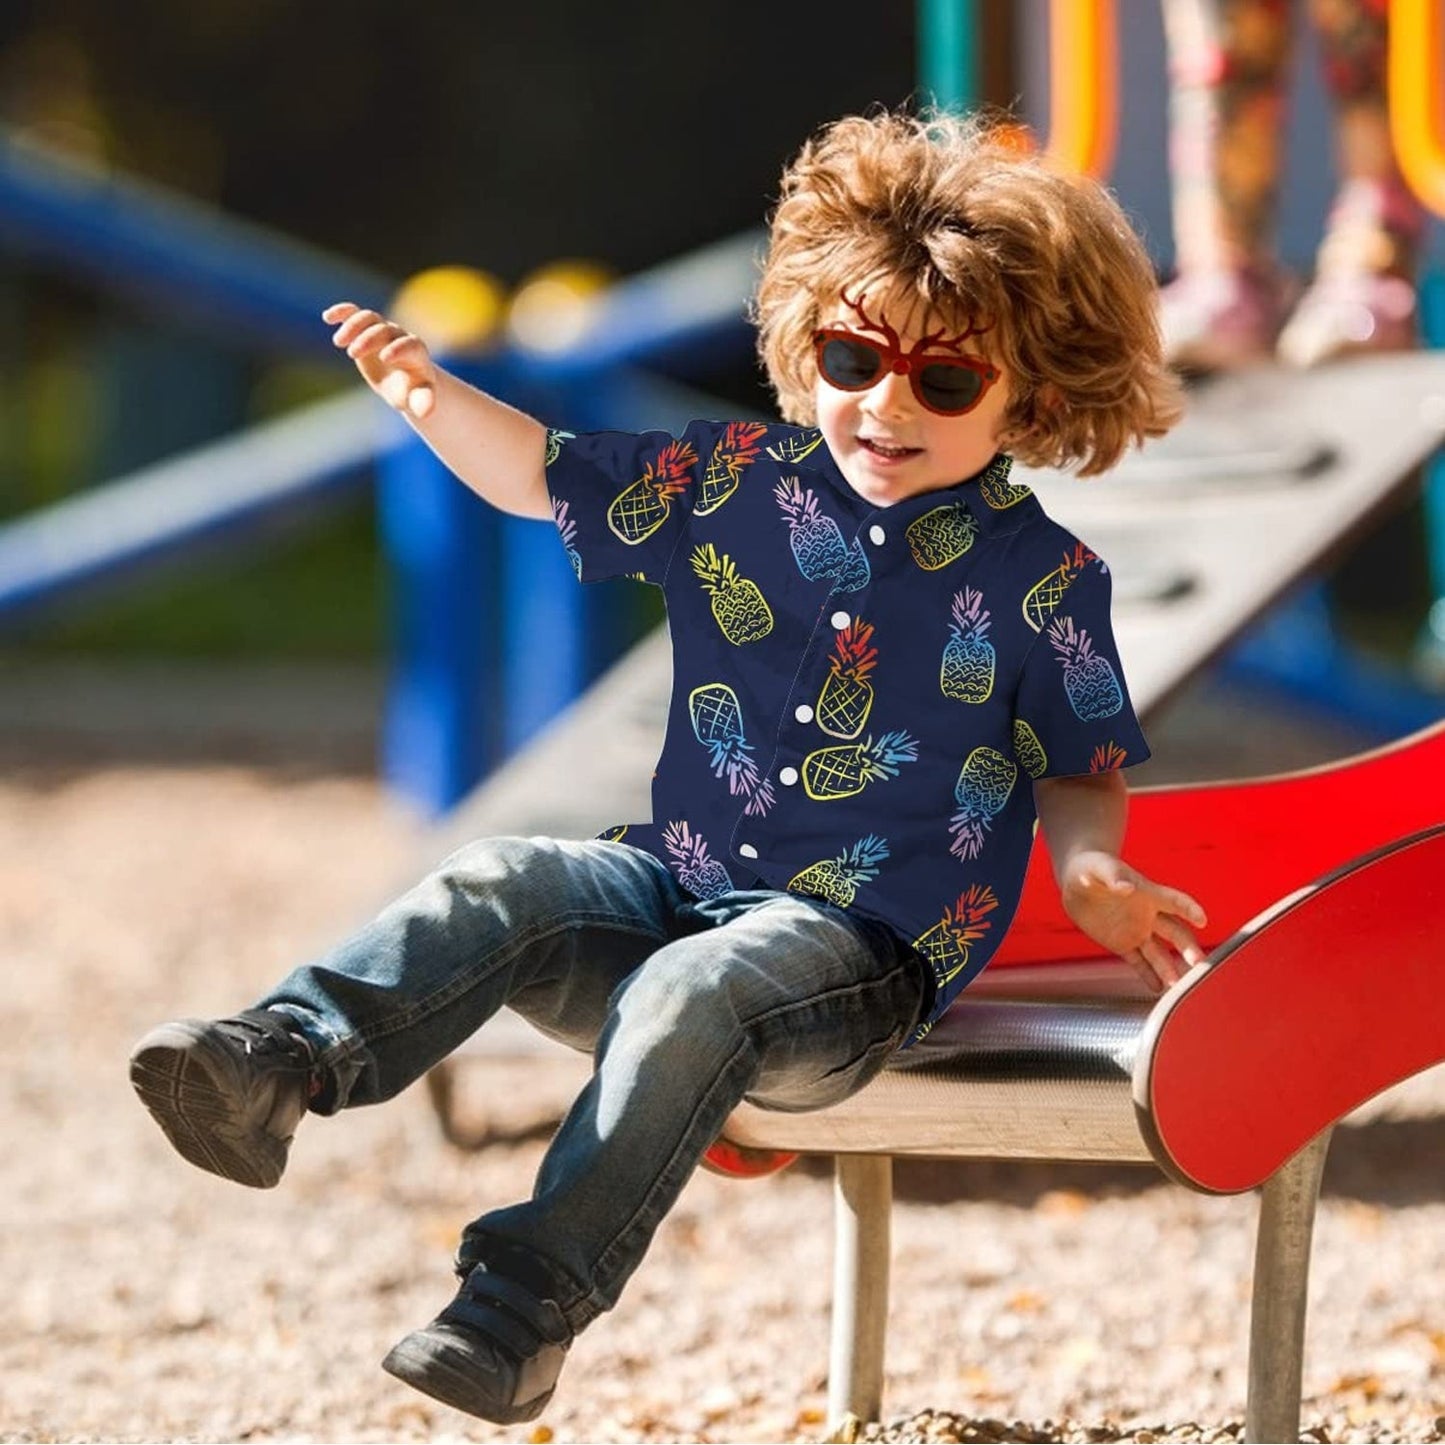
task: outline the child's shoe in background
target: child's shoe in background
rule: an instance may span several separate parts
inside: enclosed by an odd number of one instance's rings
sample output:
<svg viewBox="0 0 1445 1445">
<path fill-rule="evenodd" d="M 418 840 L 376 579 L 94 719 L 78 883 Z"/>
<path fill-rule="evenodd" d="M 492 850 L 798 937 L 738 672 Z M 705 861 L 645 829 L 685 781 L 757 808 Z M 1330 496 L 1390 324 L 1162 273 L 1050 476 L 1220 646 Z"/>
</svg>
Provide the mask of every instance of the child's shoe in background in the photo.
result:
<svg viewBox="0 0 1445 1445">
<path fill-rule="evenodd" d="M 1278 359 L 1292 367 L 1309 368 L 1334 358 L 1355 353 L 1406 350 L 1416 345 L 1416 291 L 1408 281 L 1393 275 L 1338 275 L 1321 278 L 1308 289 L 1279 336 Z"/>
<path fill-rule="evenodd" d="M 1351 353 L 1407 350 L 1416 344 L 1417 291 L 1408 278 L 1414 275 L 1426 218 L 1420 204 L 1399 179 L 1384 181 L 1355 178 L 1344 183 L 1335 201 L 1319 251 L 1315 280 L 1294 311 L 1279 337 L 1278 356 L 1283 363 L 1300 369 Z"/>
<path fill-rule="evenodd" d="M 1180 370 L 1195 372 L 1215 372 L 1271 360 L 1285 308 L 1284 284 L 1280 278 L 1252 269 L 1183 274 L 1160 291 L 1160 321 L 1166 361 Z"/>
</svg>

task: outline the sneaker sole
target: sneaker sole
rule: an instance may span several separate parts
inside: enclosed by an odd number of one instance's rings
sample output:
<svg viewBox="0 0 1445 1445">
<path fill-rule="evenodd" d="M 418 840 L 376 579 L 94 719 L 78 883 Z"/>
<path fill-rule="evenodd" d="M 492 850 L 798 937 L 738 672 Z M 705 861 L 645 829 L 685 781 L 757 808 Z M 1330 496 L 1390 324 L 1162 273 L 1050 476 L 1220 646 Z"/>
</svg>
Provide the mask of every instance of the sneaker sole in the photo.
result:
<svg viewBox="0 0 1445 1445">
<path fill-rule="evenodd" d="M 389 1351 L 381 1365 L 385 1371 L 416 1390 L 453 1408 L 496 1424 L 513 1424 L 529 1422 L 541 1414 L 555 1393 L 553 1388 L 523 1404 L 513 1405 L 500 1403 L 480 1387 L 475 1364 L 459 1356 L 455 1357 L 422 1330 L 404 1338 Z"/>
<path fill-rule="evenodd" d="M 185 1020 L 160 1026 L 139 1041 L 130 1058 L 129 1077 L 136 1092 L 178 1153 L 195 1167 L 253 1188 L 271 1188 L 279 1182 L 286 1164 L 287 1143 L 255 1127 L 247 1114 L 245 1089 L 228 1054 L 210 1041 L 207 1022 Z"/>
</svg>

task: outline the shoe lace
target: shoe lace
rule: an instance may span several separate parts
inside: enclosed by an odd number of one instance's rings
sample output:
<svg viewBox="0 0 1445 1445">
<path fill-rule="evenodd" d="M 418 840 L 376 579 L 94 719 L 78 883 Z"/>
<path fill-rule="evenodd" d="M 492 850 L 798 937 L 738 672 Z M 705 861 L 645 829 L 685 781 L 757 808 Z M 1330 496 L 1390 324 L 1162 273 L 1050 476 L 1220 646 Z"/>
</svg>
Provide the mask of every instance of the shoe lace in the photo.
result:
<svg viewBox="0 0 1445 1445">
<path fill-rule="evenodd" d="M 281 1053 L 291 1055 L 298 1065 L 310 1070 L 316 1061 L 312 1044 L 277 1010 L 246 1010 L 235 1016 L 218 1022 L 217 1028 L 243 1045 L 248 1053 L 257 1055 Z"/>
</svg>

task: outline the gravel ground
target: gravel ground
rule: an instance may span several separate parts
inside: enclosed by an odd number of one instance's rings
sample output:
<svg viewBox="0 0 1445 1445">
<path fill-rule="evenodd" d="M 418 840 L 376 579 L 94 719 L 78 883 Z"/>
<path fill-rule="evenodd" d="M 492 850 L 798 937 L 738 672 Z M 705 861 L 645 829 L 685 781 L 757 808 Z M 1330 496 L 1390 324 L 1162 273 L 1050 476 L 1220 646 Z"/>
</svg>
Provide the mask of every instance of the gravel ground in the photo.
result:
<svg viewBox="0 0 1445 1445">
<path fill-rule="evenodd" d="M 184 1166 L 130 1095 L 124 1061 L 133 1038 L 164 1017 L 231 1012 L 296 961 L 338 937 L 409 876 L 420 839 L 365 775 L 264 760 L 225 764 L 178 749 L 147 759 L 0 739 L 0 945 L 6 964 L 0 1080 L 6 1146 L 0 1166 L 0 1440 L 823 1440 L 831 1207 L 828 1173 L 811 1163 L 763 1182 L 694 1178 L 619 1308 L 578 1341 L 553 1407 L 538 1425 L 498 1430 L 427 1401 L 381 1372 L 378 1361 L 399 1335 L 430 1318 L 451 1293 L 449 1255 L 468 1217 L 527 1192 L 550 1125 L 578 1078 L 575 1067 L 503 1060 L 468 1065 L 465 1104 L 499 1135 L 486 1151 L 462 1155 L 442 1143 L 422 1088 L 384 1107 L 305 1123 L 281 1187 L 260 1195 Z M 912 1163 L 897 1169 L 894 1287 L 884 1424 L 839 1433 L 869 1441 L 1236 1439 L 1243 1402 L 1253 1200 L 1195 1197 L 1145 1169 Z M 1303 1408 L 1308 1440 L 1445 1440 L 1445 1201 L 1438 1183 L 1445 1123 L 1409 1114 L 1339 1131 L 1320 1214 Z"/>
</svg>

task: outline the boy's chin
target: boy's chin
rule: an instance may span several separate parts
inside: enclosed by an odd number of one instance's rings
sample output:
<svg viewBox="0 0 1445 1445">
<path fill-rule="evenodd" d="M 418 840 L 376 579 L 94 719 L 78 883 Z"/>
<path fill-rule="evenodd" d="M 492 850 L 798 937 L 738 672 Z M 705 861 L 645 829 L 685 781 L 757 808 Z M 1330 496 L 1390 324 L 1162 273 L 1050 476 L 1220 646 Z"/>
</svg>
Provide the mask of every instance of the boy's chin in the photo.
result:
<svg viewBox="0 0 1445 1445">
<path fill-rule="evenodd" d="M 854 491 L 865 500 L 877 507 L 886 507 L 924 492 L 938 489 L 948 483 L 931 483 L 921 474 L 909 475 L 905 469 L 895 474 L 880 476 L 862 467 L 853 469 L 853 473 L 846 478 Z"/>
</svg>

